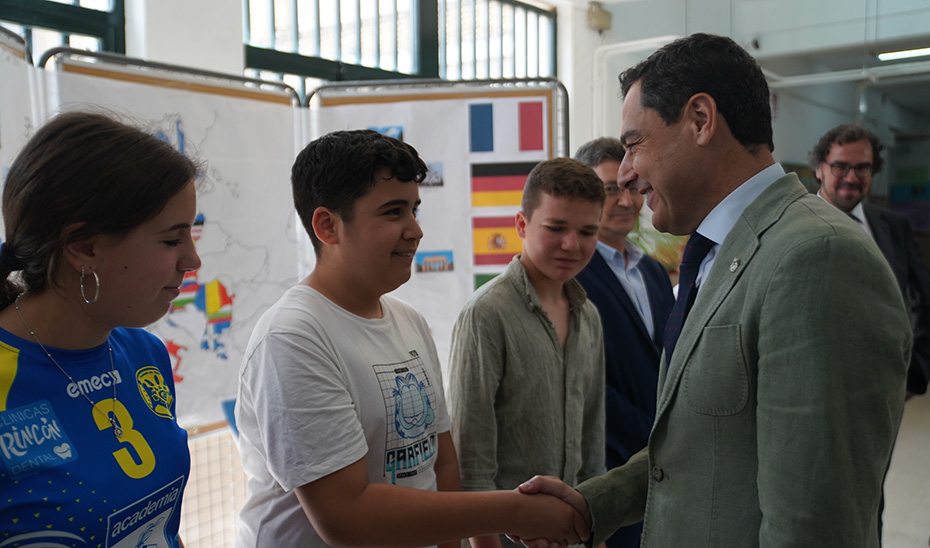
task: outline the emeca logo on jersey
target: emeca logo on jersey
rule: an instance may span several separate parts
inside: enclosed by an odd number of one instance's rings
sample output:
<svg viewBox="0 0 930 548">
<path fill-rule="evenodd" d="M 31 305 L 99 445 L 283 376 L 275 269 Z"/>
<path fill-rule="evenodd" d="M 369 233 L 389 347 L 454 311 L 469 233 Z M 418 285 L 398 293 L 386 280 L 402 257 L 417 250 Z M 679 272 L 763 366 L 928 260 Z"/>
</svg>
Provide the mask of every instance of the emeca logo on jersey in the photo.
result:
<svg viewBox="0 0 930 548">
<path fill-rule="evenodd" d="M 88 378 L 78 380 L 72 383 L 68 383 L 66 390 L 68 395 L 73 398 L 80 398 L 84 394 L 91 394 L 98 391 L 109 389 L 115 385 L 122 384 L 122 379 L 118 370 L 104 372 L 99 375 L 94 375 Z"/>
</svg>

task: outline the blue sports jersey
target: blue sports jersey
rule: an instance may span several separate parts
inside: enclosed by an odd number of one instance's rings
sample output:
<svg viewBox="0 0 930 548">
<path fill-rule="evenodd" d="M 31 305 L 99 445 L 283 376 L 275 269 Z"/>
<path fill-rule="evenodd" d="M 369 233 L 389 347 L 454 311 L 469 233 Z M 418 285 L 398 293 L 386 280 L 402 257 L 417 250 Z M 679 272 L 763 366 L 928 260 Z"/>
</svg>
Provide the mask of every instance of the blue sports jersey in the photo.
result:
<svg viewBox="0 0 930 548">
<path fill-rule="evenodd" d="M 107 344 L 82 351 L 48 350 L 96 405 L 92 406 L 35 342 L 24 340 L 0 329 L 0 546 L 44 546 L 177 548 L 182 494 L 191 467 L 186 434 L 176 423 L 173 379 L 167 350 L 156 337 L 140 329 L 115 329 L 110 336 L 115 368 L 112 372 Z M 118 440 L 107 416 L 113 414 L 123 432 Z"/>
</svg>

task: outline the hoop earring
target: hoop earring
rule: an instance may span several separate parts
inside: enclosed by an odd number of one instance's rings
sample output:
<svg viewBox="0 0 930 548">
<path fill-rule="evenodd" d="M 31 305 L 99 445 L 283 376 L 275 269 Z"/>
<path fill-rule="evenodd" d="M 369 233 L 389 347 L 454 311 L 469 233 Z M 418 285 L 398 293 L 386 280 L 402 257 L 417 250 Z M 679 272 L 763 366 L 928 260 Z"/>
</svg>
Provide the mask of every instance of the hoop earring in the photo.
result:
<svg viewBox="0 0 930 548">
<path fill-rule="evenodd" d="M 89 305 L 97 302 L 99 298 L 100 288 L 100 282 L 99 277 L 95 271 L 90 272 L 93 274 L 95 285 L 95 294 L 93 299 L 89 301 L 86 296 L 84 286 L 85 272 L 85 268 L 86 267 L 82 266 L 80 277 L 80 287 L 81 295 L 85 303 Z"/>
</svg>

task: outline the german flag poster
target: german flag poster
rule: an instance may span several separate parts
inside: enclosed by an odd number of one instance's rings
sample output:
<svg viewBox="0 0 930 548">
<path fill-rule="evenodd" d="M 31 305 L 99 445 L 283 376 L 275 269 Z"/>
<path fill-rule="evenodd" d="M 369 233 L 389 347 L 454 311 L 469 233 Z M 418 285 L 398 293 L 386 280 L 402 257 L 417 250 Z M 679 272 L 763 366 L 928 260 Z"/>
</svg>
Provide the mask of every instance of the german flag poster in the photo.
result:
<svg viewBox="0 0 930 548">
<path fill-rule="evenodd" d="M 538 162 L 484 163 L 471 164 L 471 207 L 520 206 L 527 175 Z"/>
</svg>

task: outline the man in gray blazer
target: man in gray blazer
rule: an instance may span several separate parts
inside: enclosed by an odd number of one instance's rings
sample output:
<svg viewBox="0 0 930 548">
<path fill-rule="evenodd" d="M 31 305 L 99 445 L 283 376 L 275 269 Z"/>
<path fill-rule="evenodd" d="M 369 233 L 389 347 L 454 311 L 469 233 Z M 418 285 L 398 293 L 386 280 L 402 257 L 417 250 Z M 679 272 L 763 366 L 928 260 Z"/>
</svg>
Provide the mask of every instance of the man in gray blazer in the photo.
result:
<svg viewBox="0 0 930 548">
<path fill-rule="evenodd" d="M 805 546 L 875 548 L 878 544 L 876 520 L 883 475 L 901 418 L 911 339 L 909 320 L 892 272 L 876 246 L 848 217 L 806 191 L 794 174 L 787 175 L 774 159 L 768 86 L 756 61 L 730 38 L 697 34 L 670 43 L 621 75 L 624 156 L 618 180 L 646 195 L 656 228 L 676 234 L 692 234 L 689 246 L 706 240 L 710 252 L 694 261 L 695 281 L 679 286 L 679 299 L 696 294 L 691 311 L 678 302 L 669 321 L 658 388 L 657 415 L 647 447 L 624 465 L 571 489 L 549 478 L 536 477 L 520 489 L 558 494 L 591 521 L 595 546 L 622 525 L 644 519 L 643 548 L 739 548 Z"/>
</svg>

